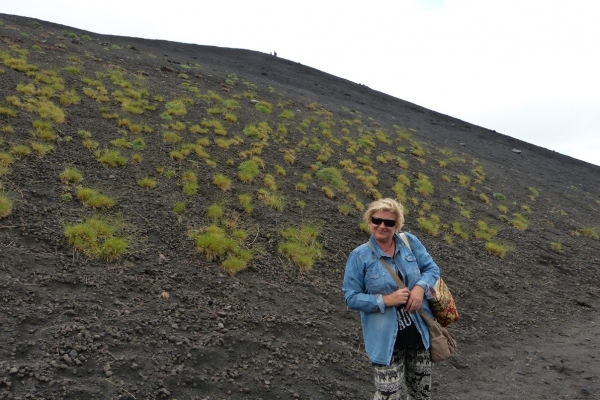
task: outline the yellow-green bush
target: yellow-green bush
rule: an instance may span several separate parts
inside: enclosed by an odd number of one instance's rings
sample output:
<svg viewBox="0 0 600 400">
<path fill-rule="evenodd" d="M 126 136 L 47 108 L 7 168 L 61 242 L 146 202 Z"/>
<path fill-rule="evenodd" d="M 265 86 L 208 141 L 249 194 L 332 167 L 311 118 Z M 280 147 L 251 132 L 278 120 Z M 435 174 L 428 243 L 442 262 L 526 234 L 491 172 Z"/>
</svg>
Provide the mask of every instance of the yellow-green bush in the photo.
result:
<svg viewBox="0 0 600 400">
<path fill-rule="evenodd" d="M 118 222 L 112 224 L 106 221 L 96 218 L 91 218 L 82 223 L 70 225 L 66 225 L 64 232 L 70 244 L 88 256 L 110 262 L 120 257 L 127 249 L 129 245 L 128 241 L 124 238 L 115 236 L 120 227 Z"/>
<path fill-rule="evenodd" d="M 282 243 L 278 247 L 279 252 L 288 258 L 292 262 L 304 270 L 311 270 L 317 259 L 321 257 L 322 246 L 317 240 L 319 229 L 313 225 L 304 225 L 299 228 L 291 227 L 285 229 L 279 233 L 286 241 Z"/>
<path fill-rule="evenodd" d="M 75 184 L 80 183 L 83 179 L 83 177 L 81 173 L 77 168 L 73 167 L 68 167 L 60 174 L 60 178 L 63 183 L 68 184 Z"/>
<path fill-rule="evenodd" d="M 0 193 L 0 218 L 3 218 L 11 214 L 13 204 L 11 200 L 6 194 Z"/>
</svg>

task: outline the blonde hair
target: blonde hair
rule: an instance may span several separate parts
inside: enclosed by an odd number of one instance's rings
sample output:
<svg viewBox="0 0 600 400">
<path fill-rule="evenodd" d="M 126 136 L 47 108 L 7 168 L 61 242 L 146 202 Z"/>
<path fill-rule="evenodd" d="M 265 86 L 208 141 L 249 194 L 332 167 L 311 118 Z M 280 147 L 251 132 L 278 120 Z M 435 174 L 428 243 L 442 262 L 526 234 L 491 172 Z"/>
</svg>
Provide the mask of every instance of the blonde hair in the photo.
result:
<svg viewBox="0 0 600 400">
<path fill-rule="evenodd" d="M 365 223 L 369 223 L 372 216 L 375 212 L 381 211 L 385 211 L 392 212 L 396 217 L 396 228 L 399 232 L 402 228 L 404 223 L 403 206 L 397 201 L 393 199 L 389 198 L 377 200 L 369 204 L 369 205 L 363 216 Z"/>
</svg>

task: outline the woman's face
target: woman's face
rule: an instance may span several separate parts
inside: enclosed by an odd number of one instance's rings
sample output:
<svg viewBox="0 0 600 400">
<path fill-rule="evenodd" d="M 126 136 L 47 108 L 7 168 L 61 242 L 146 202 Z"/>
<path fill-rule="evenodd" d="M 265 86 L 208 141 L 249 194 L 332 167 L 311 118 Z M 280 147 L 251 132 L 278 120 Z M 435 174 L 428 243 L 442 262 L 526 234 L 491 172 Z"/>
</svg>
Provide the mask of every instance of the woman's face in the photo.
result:
<svg viewBox="0 0 600 400">
<path fill-rule="evenodd" d="M 389 220 L 396 221 L 396 215 L 389 211 L 376 211 L 368 222 L 368 226 L 371 234 L 377 242 L 386 243 L 390 241 L 396 231 L 397 226 L 396 222 L 391 228 L 385 225 L 384 221 L 375 221 L 377 222 L 381 222 L 377 225 L 371 221 L 374 219 Z"/>
</svg>

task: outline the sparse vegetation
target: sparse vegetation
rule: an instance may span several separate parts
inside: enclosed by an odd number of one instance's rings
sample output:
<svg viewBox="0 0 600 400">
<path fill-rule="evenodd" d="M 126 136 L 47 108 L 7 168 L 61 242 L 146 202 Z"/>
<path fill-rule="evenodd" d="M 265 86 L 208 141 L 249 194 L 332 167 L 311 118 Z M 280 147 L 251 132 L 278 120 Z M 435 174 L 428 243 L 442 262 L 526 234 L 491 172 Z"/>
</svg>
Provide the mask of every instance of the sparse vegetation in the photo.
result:
<svg viewBox="0 0 600 400">
<path fill-rule="evenodd" d="M 222 173 L 218 173 L 214 175 L 213 180 L 213 184 L 220 188 L 221 190 L 226 191 L 230 190 L 232 186 L 232 182 L 230 178 L 226 176 Z"/>
<path fill-rule="evenodd" d="M 594 240 L 599 240 L 600 238 L 598 234 L 594 228 L 588 227 L 587 228 L 583 228 L 581 231 L 585 236 L 590 238 Z"/>
<path fill-rule="evenodd" d="M 117 167 L 125 165 L 127 162 L 127 158 L 121 155 L 118 150 L 114 150 L 104 149 L 103 153 L 98 153 L 98 161 L 106 165 L 113 167 Z"/>
<path fill-rule="evenodd" d="M 242 249 L 237 241 L 227 236 L 226 231 L 222 228 L 216 225 L 211 225 L 202 233 L 195 231 L 190 232 L 189 237 L 195 241 L 197 251 L 205 256 L 208 261 L 219 260 L 223 260 L 221 265 L 228 272 L 234 274 L 246 268 L 248 262 L 252 257 L 251 252 Z"/>
<path fill-rule="evenodd" d="M 487 242 L 485 246 L 487 251 L 492 254 L 500 258 L 504 258 L 505 257 L 508 250 L 508 246 L 504 245 L 494 242 Z"/>
<path fill-rule="evenodd" d="M 285 206 L 285 200 L 283 196 L 277 193 L 270 192 L 264 189 L 258 189 L 258 196 L 259 200 L 275 211 L 282 212 Z"/>
<path fill-rule="evenodd" d="M 81 173 L 77 168 L 73 167 L 68 167 L 60 174 L 60 178 L 63 183 L 68 184 L 76 184 L 80 183 L 83 179 L 83 177 Z"/>
<path fill-rule="evenodd" d="M 511 225 L 517 229 L 523 231 L 527 229 L 529 223 L 528 222 L 521 214 L 517 213 L 513 213 L 513 218 L 511 221 Z"/>
<path fill-rule="evenodd" d="M 321 256 L 322 246 L 317 240 L 319 229 L 313 225 L 304 225 L 299 228 L 291 227 L 285 229 L 279 233 L 286 240 L 279 245 L 279 252 L 288 258 L 292 262 L 297 265 L 303 270 L 311 270 L 314 264 Z"/>
<path fill-rule="evenodd" d="M 270 114 L 272 110 L 272 108 L 271 104 L 265 101 L 259 101 L 255 106 L 258 111 L 264 114 Z"/>
<path fill-rule="evenodd" d="M 77 190 L 77 197 L 83 204 L 92 208 L 109 208 L 115 205 L 115 201 L 109 197 L 92 188 L 81 188 Z"/>
<path fill-rule="evenodd" d="M 150 189 L 154 189 L 156 186 L 156 180 L 149 177 L 146 177 L 139 179 L 136 181 L 139 186 L 143 188 Z"/>
<path fill-rule="evenodd" d="M 13 204 L 11 199 L 5 194 L 0 192 L 0 218 L 4 218 L 11 214 Z"/>
<path fill-rule="evenodd" d="M 418 174 L 418 179 L 415 184 L 416 186 L 416 191 L 421 194 L 424 195 L 428 196 L 432 194 L 433 194 L 434 190 L 433 184 L 429 181 L 429 178 L 425 175 L 421 173 Z"/>
<path fill-rule="evenodd" d="M 552 251 L 559 254 L 563 252 L 562 242 L 551 242 L 550 245 Z"/>
<path fill-rule="evenodd" d="M 194 195 L 197 193 L 198 187 L 197 178 L 196 174 L 192 171 L 186 171 L 182 177 L 182 189 L 184 194 L 188 196 Z"/>
<path fill-rule="evenodd" d="M 253 209 L 254 208 L 252 204 L 252 196 L 248 194 L 240 194 L 238 197 L 240 203 L 244 208 L 245 213 L 250 213 Z"/>
<path fill-rule="evenodd" d="M 129 244 L 126 239 L 115 235 L 120 229 L 119 222 L 113 223 L 97 218 L 91 218 L 82 223 L 65 226 L 64 231 L 66 237 L 69 243 L 78 250 L 87 256 L 100 259 L 108 262 L 118 259 L 127 249 Z"/>
<path fill-rule="evenodd" d="M 258 174 L 259 172 L 259 166 L 256 160 L 248 160 L 241 163 L 238 167 L 238 178 L 242 181 L 246 183 L 251 183 Z"/>
</svg>

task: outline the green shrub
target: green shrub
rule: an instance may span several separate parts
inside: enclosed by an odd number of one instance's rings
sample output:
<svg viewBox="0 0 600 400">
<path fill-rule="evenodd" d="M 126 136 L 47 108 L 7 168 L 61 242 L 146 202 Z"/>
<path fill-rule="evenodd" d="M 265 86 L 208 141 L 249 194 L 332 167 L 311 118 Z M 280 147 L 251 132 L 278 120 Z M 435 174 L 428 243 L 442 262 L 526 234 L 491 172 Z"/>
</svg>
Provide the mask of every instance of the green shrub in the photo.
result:
<svg viewBox="0 0 600 400">
<path fill-rule="evenodd" d="M 137 182 L 138 185 L 143 188 L 150 189 L 154 189 L 156 186 L 156 180 L 153 179 L 149 177 L 143 177 L 145 178 L 138 179 Z"/>
<path fill-rule="evenodd" d="M 216 220 L 220 219 L 223 215 L 224 212 L 222 206 L 218 204 L 213 204 L 208 207 L 207 212 L 207 216 L 212 220 Z"/>
<path fill-rule="evenodd" d="M 468 187 L 470 184 L 470 177 L 467 175 L 460 173 L 462 174 L 458 174 L 457 177 L 459 184 L 464 187 Z"/>
<path fill-rule="evenodd" d="M 335 192 L 330 188 L 326 186 L 323 186 L 321 189 L 322 191 L 325 195 L 327 197 L 330 199 L 334 198 L 335 196 Z"/>
<path fill-rule="evenodd" d="M 283 196 L 276 193 L 271 193 L 264 189 L 259 189 L 258 196 L 259 200 L 275 211 L 282 212 L 285 206 L 285 200 Z"/>
<path fill-rule="evenodd" d="M 452 230 L 455 235 L 457 235 L 466 240 L 468 237 L 468 233 L 462 229 L 460 222 L 453 222 L 452 225 Z"/>
<path fill-rule="evenodd" d="M 24 157 L 28 156 L 31 152 L 32 151 L 30 147 L 26 145 L 13 145 L 10 150 L 11 154 L 12 154 L 18 157 Z"/>
<path fill-rule="evenodd" d="M 351 206 L 349 204 L 345 203 L 343 204 L 341 204 L 338 209 L 342 215 L 348 215 L 349 214 L 351 210 Z"/>
<path fill-rule="evenodd" d="M 337 169 L 333 167 L 324 168 L 319 170 L 316 174 L 318 178 L 330 185 L 336 189 L 344 192 L 348 190 L 347 182 L 343 178 L 342 173 Z"/>
<path fill-rule="evenodd" d="M 283 119 L 290 120 L 295 118 L 295 114 L 291 111 L 289 110 L 285 110 L 281 112 L 278 117 Z"/>
<path fill-rule="evenodd" d="M 197 178 L 196 174 L 192 171 L 188 171 L 183 174 L 182 179 L 183 193 L 188 196 L 196 194 L 198 189 Z"/>
<path fill-rule="evenodd" d="M 280 176 L 286 176 L 286 171 L 283 167 L 279 165 L 275 165 L 274 169 L 275 169 L 276 174 Z"/>
<path fill-rule="evenodd" d="M 217 173 L 213 178 L 213 184 L 220 188 L 221 190 L 226 191 L 230 190 L 232 186 L 232 182 L 230 178 L 221 173 Z"/>
<path fill-rule="evenodd" d="M 197 236 L 193 237 L 196 241 L 196 247 L 199 252 L 205 254 L 208 261 L 212 261 L 224 257 L 227 253 L 236 251 L 237 243 L 233 240 L 225 236 L 225 230 L 215 225 L 212 225 L 207 228 L 205 233 Z"/>
<path fill-rule="evenodd" d="M 582 231 L 582 233 L 586 236 L 595 240 L 599 240 L 600 238 L 598 234 L 594 228 L 583 228 Z"/>
<path fill-rule="evenodd" d="M 528 222 L 521 214 L 517 213 L 513 213 L 513 218 L 511 221 L 511 225 L 517 229 L 522 231 L 526 230 L 528 226 Z"/>
<path fill-rule="evenodd" d="M 508 250 L 508 246 L 500 244 L 493 242 L 487 242 L 485 246 L 487 251 L 492 254 L 497 256 L 500 258 L 504 258 Z"/>
<path fill-rule="evenodd" d="M 11 214 L 13 204 L 11 200 L 6 194 L 2 193 L 0 193 L 0 218 L 4 218 Z"/>
<path fill-rule="evenodd" d="M 270 114 L 272 110 L 272 108 L 271 104 L 265 101 L 259 101 L 256 105 L 256 110 L 262 113 L 266 114 Z"/>
<path fill-rule="evenodd" d="M 100 259 L 109 262 L 119 258 L 127 249 L 129 245 L 128 240 L 114 235 L 119 230 L 119 226 L 97 218 L 91 218 L 80 224 L 66 225 L 64 231 L 69 243 L 78 250 L 91 257 Z"/>
<path fill-rule="evenodd" d="M 558 242 L 551 242 L 550 245 L 552 251 L 556 253 L 561 253 L 563 252 L 562 243 Z"/>
<path fill-rule="evenodd" d="M 233 274 L 247 267 L 247 263 L 252 257 L 251 252 L 241 249 L 237 241 L 228 237 L 223 229 L 215 225 L 211 225 L 206 229 L 205 233 L 201 234 L 194 232 L 190 233 L 190 237 L 196 241 L 196 248 L 200 253 L 205 254 L 208 261 L 219 259 L 224 259 L 221 265 L 227 271 Z"/>
<path fill-rule="evenodd" d="M 165 143 L 169 143 L 176 144 L 182 141 L 182 137 L 175 132 L 169 131 L 163 133 L 163 142 Z"/>
<path fill-rule="evenodd" d="M 418 179 L 416 182 L 416 191 L 421 194 L 424 195 L 429 195 L 433 194 L 434 190 L 433 184 L 429 181 L 429 178 L 425 175 L 421 173 L 418 174 Z"/>
<path fill-rule="evenodd" d="M 78 169 L 74 167 L 68 167 L 70 168 L 66 168 L 60 175 L 60 178 L 63 183 L 68 184 L 75 184 L 79 183 L 83 180 L 83 176 L 82 175 Z"/>
<path fill-rule="evenodd" d="M 498 231 L 497 229 L 488 226 L 486 222 L 482 220 L 478 220 L 478 228 L 475 232 L 475 237 L 480 240 L 486 241 L 487 242 L 488 241 L 493 237 L 497 235 Z"/>
<path fill-rule="evenodd" d="M 464 203 L 459 196 L 456 196 L 452 198 L 452 201 L 458 205 L 462 207 L 463 205 L 464 207 Z"/>
<path fill-rule="evenodd" d="M 277 190 L 277 185 L 275 182 L 275 177 L 272 177 L 274 176 L 270 174 L 266 174 L 264 179 L 263 182 L 267 188 L 268 189 L 273 192 Z"/>
<path fill-rule="evenodd" d="M 253 160 L 248 160 L 241 163 L 238 167 L 238 178 L 242 181 L 246 183 L 251 183 L 256 176 L 258 175 L 259 171 L 259 166 L 255 159 L 251 159 Z"/>
<path fill-rule="evenodd" d="M 278 251 L 289 259 L 293 263 L 297 265 L 303 270 L 311 270 L 316 260 L 321 257 L 322 246 L 317 240 L 319 229 L 313 225 L 304 225 L 299 228 L 291 227 L 287 228 L 279 233 L 286 240 L 279 245 Z"/>
<path fill-rule="evenodd" d="M 432 236 L 437 236 L 439 233 L 439 223 L 437 223 L 435 218 L 431 218 L 431 217 L 428 219 L 424 217 L 421 217 L 417 219 L 417 221 L 420 229 Z"/>
<path fill-rule="evenodd" d="M 254 208 L 252 204 L 252 196 L 249 194 L 240 194 L 238 197 L 240 203 L 244 208 L 245 213 L 250 213 L 253 209 Z"/>
<path fill-rule="evenodd" d="M 307 188 L 307 187 L 306 183 L 302 182 L 298 182 L 297 184 L 296 182 L 295 189 L 298 191 L 302 192 L 306 192 Z"/>
<path fill-rule="evenodd" d="M 112 167 L 116 167 L 125 165 L 127 161 L 126 157 L 122 156 L 118 150 L 112 150 L 104 149 L 103 154 L 99 154 L 98 161 L 102 163 Z"/>
<path fill-rule="evenodd" d="M 88 188 L 81 188 L 77 190 L 77 198 L 85 205 L 94 208 L 109 208 L 115 205 L 114 200 L 107 196 L 101 193 L 94 189 Z"/>
<path fill-rule="evenodd" d="M 175 203 L 173 210 L 176 214 L 182 214 L 185 209 L 186 203 L 185 201 L 180 201 Z"/>
</svg>

